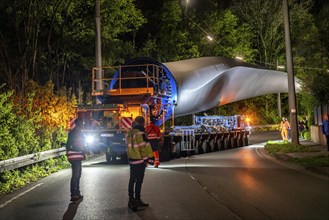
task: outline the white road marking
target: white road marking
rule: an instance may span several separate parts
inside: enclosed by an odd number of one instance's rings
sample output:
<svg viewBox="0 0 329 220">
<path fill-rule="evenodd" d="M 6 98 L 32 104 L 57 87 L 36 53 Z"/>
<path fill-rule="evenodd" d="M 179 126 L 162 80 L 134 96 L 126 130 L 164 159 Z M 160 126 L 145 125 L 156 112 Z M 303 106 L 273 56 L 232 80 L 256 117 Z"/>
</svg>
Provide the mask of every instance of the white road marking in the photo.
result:
<svg viewBox="0 0 329 220">
<path fill-rule="evenodd" d="M 31 188 L 27 190 L 12 198 L 4 203 L 0 205 L 0 209 L 4 207 L 11 202 L 17 199 L 27 193 L 31 191 L 37 187 L 42 185 L 44 183 L 40 183 Z"/>
<path fill-rule="evenodd" d="M 261 147 L 256 147 L 258 148 L 255 148 L 256 153 L 261 157 L 264 158 L 261 153 L 260 153 L 258 149 Z"/>
</svg>

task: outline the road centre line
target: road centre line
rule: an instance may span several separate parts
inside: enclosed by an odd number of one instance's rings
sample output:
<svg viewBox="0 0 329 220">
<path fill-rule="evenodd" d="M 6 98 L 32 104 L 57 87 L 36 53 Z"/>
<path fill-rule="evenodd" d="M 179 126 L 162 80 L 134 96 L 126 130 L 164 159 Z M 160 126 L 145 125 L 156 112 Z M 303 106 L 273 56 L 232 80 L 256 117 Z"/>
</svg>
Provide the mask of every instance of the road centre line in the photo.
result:
<svg viewBox="0 0 329 220">
<path fill-rule="evenodd" d="M 11 202 L 17 199 L 27 193 L 31 191 L 37 187 L 42 185 L 44 183 L 40 183 L 27 190 L 12 198 L 4 203 L 0 205 L 0 209 L 4 207 Z"/>
</svg>

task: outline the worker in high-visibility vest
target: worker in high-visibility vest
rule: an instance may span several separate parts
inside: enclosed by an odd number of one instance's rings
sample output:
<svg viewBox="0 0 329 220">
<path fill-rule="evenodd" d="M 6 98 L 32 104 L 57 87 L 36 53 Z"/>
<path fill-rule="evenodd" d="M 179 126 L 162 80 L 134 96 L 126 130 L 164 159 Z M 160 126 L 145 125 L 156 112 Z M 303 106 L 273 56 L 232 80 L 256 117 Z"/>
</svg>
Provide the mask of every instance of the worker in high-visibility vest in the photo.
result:
<svg viewBox="0 0 329 220">
<path fill-rule="evenodd" d="M 161 137 L 161 133 L 159 127 L 158 128 L 155 124 L 155 120 L 153 119 L 151 119 L 151 123 L 146 127 L 146 132 L 147 138 L 149 141 L 151 145 L 153 151 L 154 159 L 154 167 L 156 167 L 156 168 L 160 165 L 159 154 L 159 141 Z"/>
<path fill-rule="evenodd" d="M 284 142 L 288 141 L 288 132 L 290 128 L 290 124 L 288 120 L 286 119 L 288 118 L 283 118 L 280 125 L 280 129 L 282 138 Z"/>
<path fill-rule="evenodd" d="M 145 168 L 148 161 L 153 158 L 153 156 L 150 144 L 147 143 L 147 139 L 145 135 L 144 130 L 145 119 L 141 116 L 137 116 L 135 120 L 132 124 L 132 129 L 128 132 L 126 140 L 127 144 L 127 154 L 130 167 L 130 177 L 128 187 L 128 194 L 129 198 L 128 207 L 132 209 L 133 211 L 137 211 L 137 207 L 146 207 L 150 204 L 144 203 L 141 199 L 141 190 L 145 172 Z"/>
</svg>

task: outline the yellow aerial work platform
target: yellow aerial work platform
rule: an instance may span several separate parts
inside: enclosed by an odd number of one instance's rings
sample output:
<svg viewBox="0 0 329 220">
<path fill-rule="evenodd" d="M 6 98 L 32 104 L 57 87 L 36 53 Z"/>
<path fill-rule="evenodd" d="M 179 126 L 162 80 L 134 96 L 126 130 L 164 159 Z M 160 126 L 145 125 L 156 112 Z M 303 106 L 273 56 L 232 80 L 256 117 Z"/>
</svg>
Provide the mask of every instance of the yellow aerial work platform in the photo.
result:
<svg viewBox="0 0 329 220">
<path fill-rule="evenodd" d="M 125 66 L 111 67 L 93 68 L 92 73 L 92 96 L 108 96 L 106 95 L 114 96 L 124 96 L 143 95 L 143 94 L 152 96 L 162 94 L 160 86 L 162 79 L 158 77 L 163 75 L 163 68 L 159 66 L 152 64 L 147 64 L 143 65 L 129 65 Z"/>
</svg>

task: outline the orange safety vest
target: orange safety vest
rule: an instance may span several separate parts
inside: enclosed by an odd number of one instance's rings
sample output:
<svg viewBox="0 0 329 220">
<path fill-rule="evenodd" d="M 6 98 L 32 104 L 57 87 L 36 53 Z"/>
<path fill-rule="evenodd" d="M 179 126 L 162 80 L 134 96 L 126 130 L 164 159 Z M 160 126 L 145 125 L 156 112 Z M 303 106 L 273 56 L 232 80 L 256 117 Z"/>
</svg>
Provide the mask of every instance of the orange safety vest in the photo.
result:
<svg viewBox="0 0 329 220">
<path fill-rule="evenodd" d="M 146 129 L 147 139 L 150 140 L 156 140 L 160 139 L 161 135 L 161 131 L 160 130 L 157 126 L 152 123 L 150 124 L 146 127 Z"/>
</svg>

